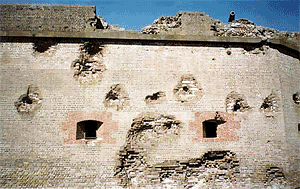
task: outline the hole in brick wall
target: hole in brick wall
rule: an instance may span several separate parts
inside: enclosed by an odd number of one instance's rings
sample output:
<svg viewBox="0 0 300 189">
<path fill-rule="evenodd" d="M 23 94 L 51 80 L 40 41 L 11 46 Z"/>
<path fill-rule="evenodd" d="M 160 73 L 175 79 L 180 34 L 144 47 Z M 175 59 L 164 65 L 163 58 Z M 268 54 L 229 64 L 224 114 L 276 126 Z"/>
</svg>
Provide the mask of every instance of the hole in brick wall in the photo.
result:
<svg viewBox="0 0 300 189">
<path fill-rule="evenodd" d="M 229 93 L 227 97 L 225 102 L 226 106 L 226 111 L 229 112 L 241 112 L 246 110 L 250 108 L 247 103 L 244 95 L 238 94 L 237 92 L 233 91 L 230 93 Z"/>
<path fill-rule="evenodd" d="M 96 132 L 103 123 L 103 122 L 92 120 L 86 120 L 84 121 L 78 122 L 77 125 L 76 136 L 76 140 L 83 139 L 96 139 L 97 137 L 97 132 Z"/>
<path fill-rule="evenodd" d="M 29 85 L 27 90 L 26 94 L 21 95 L 17 101 L 16 100 L 15 105 L 16 107 L 18 112 L 22 113 L 26 112 L 28 113 L 32 113 L 41 105 L 42 99 L 41 94 L 37 86 Z"/>
<path fill-rule="evenodd" d="M 182 89 L 187 92 L 189 89 L 187 86 L 184 86 Z"/>
<path fill-rule="evenodd" d="M 278 101 L 277 96 L 273 93 L 272 93 L 264 99 L 262 104 L 260 108 L 262 108 L 260 109 L 266 112 L 277 112 L 278 110 L 279 104 L 278 106 Z"/>
<path fill-rule="evenodd" d="M 299 105 L 300 103 L 300 93 L 298 92 L 294 94 L 293 95 L 293 100 L 295 104 Z"/>
<path fill-rule="evenodd" d="M 145 98 L 146 103 L 158 103 L 162 101 L 160 100 L 164 99 L 162 98 L 166 96 L 164 92 L 160 91 L 159 91 L 155 93 L 154 93 L 151 95 L 147 95 Z"/>
<path fill-rule="evenodd" d="M 202 89 L 200 85 L 197 81 L 195 77 L 191 74 L 185 74 L 184 76 L 183 74 L 180 80 L 173 90 L 174 94 L 177 99 L 183 103 L 186 102 L 192 102 L 201 98 L 202 94 Z"/>
<path fill-rule="evenodd" d="M 129 105 L 129 99 L 128 94 L 125 90 L 123 86 L 119 84 L 115 84 L 110 87 L 110 90 L 106 95 L 104 103 L 105 107 L 116 107 L 117 109 L 118 110 L 122 109 L 126 106 Z"/>
</svg>

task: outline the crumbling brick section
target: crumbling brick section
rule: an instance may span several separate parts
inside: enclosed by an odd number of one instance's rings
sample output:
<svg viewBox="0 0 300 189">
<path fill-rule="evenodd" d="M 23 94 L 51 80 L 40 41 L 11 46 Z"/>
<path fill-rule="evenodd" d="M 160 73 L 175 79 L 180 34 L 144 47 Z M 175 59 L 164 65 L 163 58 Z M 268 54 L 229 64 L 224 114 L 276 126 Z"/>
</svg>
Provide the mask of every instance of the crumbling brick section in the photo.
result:
<svg viewBox="0 0 300 189">
<path fill-rule="evenodd" d="M 221 182 L 232 181 L 236 179 L 236 175 L 240 172 L 239 169 L 239 162 L 234 152 L 226 151 L 209 151 L 202 156 L 203 157 L 189 159 L 185 161 L 166 161 L 162 163 L 154 165 L 151 171 L 159 174 L 159 180 L 163 185 L 167 185 L 168 183 L 172 183 L 172 186 L 180 186 L 185 188 L 189 188 L 193 187 L 199 183 L 204 182 L 216 181 L 217 180 Z"/>
<path fill-rule="evenodd" d="M 178 135 L 179 130 L 180 126 L 180 121 L 176 120 L 174 116 L 160 114 L 158 113 L 145 113 L 134 119 L 130 129 L 127 134 L 125 147 L 122 148 L 119 153 L 118 164 L 116 167 L 115 174 L 120 180 L 122 186 L 142 186 L 146 183 L 151 183 L 151 179 L 159 179 L 159 175 L 158 172 L 154 173 L 151 173 L 152 166 L 146 161 L 147 153 L 147 148 L 151 148 L 156 146 L 163 137 L 170 136 L 174 136 Z"/>
<path fill-rule="evenodd" d="M 223 112 L 198 112 L 196 113 L 195 114 L 195 121 L 191 122 L 190 125 L 190 129 L 196 131 L 196 135 L 193 139 L 193 142 L 219 142 L 234 141 L 238 141 L 240 137 L 235 135 L 235 130 L 241 128 L 241 125 L 239 121 L 235 121 L 234 119 L 234 115 L 229 113 Z M 208 121 L 211 122 L 215 122 L 217 126 L 216 135 L 218 136 L 207 138 L 204 134 L 204 124 L 202 124 Z"/>
<path fill-rule="evenodd" d="M 118 126 L 116 122 L 112 121 L 112 114 L 109 112 L 69 112 L 69 122 L 63 122 L 62 125 L 62 130 L 65 135 L 64 136 L 64 143 L 69 144 L 84 144 L 89 143 L 98 144 L 105 143 L 114 144 L 116 143 L 116 139 L 111 136 L 112 133 L 118 131 Z M 78 139 L 76 138 L 77 130 L 77 126 L 78 122 L 81 122 L 86 120 L 94 120 L 102 123 L 99 129 L 97 129 L 97 139 L 93 140 Z"/>
<path fill-rule="evenodd" d="M 161 103 L 164 99 L 165 95 L 166 96 L 164 92 L 160 91 L 159 91 L 155 93 L 154 93 L 151 95 L 147 95 L 145 98 L 145 102 L 148 104 L 154 104 Z"/>
<path fill-rule="evenodd" d="M 149 158 L 147 152 L 158 145 L 168 137 L 175 137 L 179 134 L 179 130 L 181 127 L 181 121 L 176 120 L 174 116 L 160 114 L 158 113 L 145 113 L 133 120 L 131 127 L 127 134 L 126 145 L 119 152 L 118 163 L 115 170 L 115 174 L 120 180 L 120 184 L 124 187 L 168 187 L 171 182 L 172 186 L 189 188 L 194 186 L 199 182 L 208 182 L 211 180 L 218 179 L 221 181 L 230 181 L 235 180 L 235 176 L 239 171 L 239 162 L 234 153 L 229 151 L 210 151 L 198 158 L 189 159 L 185 161 L 169 160 L 163 161 L 162 163 L 152 164 L 148 160 Z"/>
<path fill-rule="evenodd" d="M 104 102 L 105 107 L 114 107 L 118 110 L 120 110 L 124 108 L 124 107 L 129 105 L 129 99 L 128 94 L 125 90 L 123 86 L 119 84 L 115 84 L 110 87 L 110 90 L 106 95 Z"/>
<path fill-rule="evenodd" d="M 300 105 L 300 93 L 299 92 L 295 92 L 297 93 L 293 94 L 293 100 L 295 104 Z"/>
<path fill-rule="evenodd" d="M 262 104 L 260 108 L 265 112 L 277 112 L 279 107 L 278 101 L 279 103 L 279 101 L 277 97 L 274 93 L 272 93 L 264 99 Z"/>
<path fill-rule="evenodd" d="M 98 43 L 85 42 L 81 47 L 81 51 L 79 57 L 79 58 L 72 62 L 71 67 L 71 68 L 74 72 L 74 78 L 80 82 L 78 83 L 93 83 L 102 81 L 103 73 L 106 69 L 104 65 L 101 61 L 103 46 L 102 46 Z"/>
<path fill-rule="evenodd" d="M 248 105 L 244 95 L 238 94 L 237 92 L 233 91 L 230 93 L 229 93 L 226 99 L 225 103 L 226 107 L 226 111 L 231 113 L 232 112 L 242 112 L 248 110 L 250 107 Z"/>
<path fill-rule="evenodd" d="M 27 90 L 26 94 L 24 94 L 19 97 L 18 101 L 15 102 L 15 106 L 16 106 L 18 112 L 23 113 L 32 113 L 37 109 L 39 108 L 42 102 L 42 96 L 40 91 L 37 86 L 29 85 Z"/>
<path fill-rule="evenodd" d="M 147 26 L 142 29 L 142 32 L 145 34 L 157 34 L 162 32 L 163 31 L 167 31 L 171 29 L 172 28 L 177 28 L 181 26 L 181 15 L 183 15 L 179 13 L 175 16 L 164 16 L 160 17 L 156 20 L 154 21 L 152 25 Z"/>
<path fill-rule="evenodd" d="M 183 75 L 178 83 L 173 90 L 174 94 L 177 99 L 183 103 L 186 102 L 192 102 L 196 101 L 202 97 L 203 90 L 198 82 L 195 77 L 191 74 L 185 74 L 187 75 Z"/>
<path fill-rule="evenodd" d="M 282 183 L 286 182 L 286 180 L 285 176 L 283 172 L 283 169 L 276 166 L 267 166 L 265 170 L 266 174 L 265 175 L 265 183 L 270 183 L 274 182 L 278 183 Z"/>
</svg>

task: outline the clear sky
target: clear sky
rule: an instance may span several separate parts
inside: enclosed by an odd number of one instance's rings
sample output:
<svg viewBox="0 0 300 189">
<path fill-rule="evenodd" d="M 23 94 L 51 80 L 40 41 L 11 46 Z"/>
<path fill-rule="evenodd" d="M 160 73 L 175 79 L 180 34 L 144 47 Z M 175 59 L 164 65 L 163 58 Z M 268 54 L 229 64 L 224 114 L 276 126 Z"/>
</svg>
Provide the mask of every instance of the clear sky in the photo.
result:
<svg viewBox="0 0 300 189">
<path fill-rule="evenodd" d="M 299 32 L 299 0 L 276 0 L 272 1 L 266 0 L 250 0 L 230 1 L 214 0 L 210 1 L 194 0 L 71 0 L 0 0 L 0 3 L 39 4 L 50 4 L 95 5 L 97 14 L 104 18 L 110 24 L 116 24 L 127 29 L 141 31 L 142 28 L 153 23 L 154 20 L 163 15 L 168 16 L 170 15 L 175 16 L 178 11 L 191 11 L 204 12 L 211 17 L 215 19 L 218 19 L 225 23 L 228 21 L 229 13 L 234 10 L 236 14 L 236 19 L 243 18 L 249 19 L 257 25 L 273 28 L 284 31 L 290 31 Z"/>
</svg>

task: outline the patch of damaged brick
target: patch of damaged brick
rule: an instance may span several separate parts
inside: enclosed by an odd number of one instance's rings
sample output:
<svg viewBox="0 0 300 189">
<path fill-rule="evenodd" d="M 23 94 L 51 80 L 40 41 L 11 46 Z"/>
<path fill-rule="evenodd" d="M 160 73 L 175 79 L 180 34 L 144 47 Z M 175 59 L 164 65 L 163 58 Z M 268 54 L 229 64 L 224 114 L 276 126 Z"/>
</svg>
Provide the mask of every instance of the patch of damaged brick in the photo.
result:
<svg viewBox="0 0 300 189">
<path fill-rule="evenodd" d="M 40 91 L 37 86 L 29 85 L 27 90 L 26 94 L 21 95 L 18 100 L 18 101 L 15 102 L 15 106 L 16 106 L 18 112 L 23 113 L 32 113 L 37 109 L 39 108 L 42 102 L 42 99 Z"/>
<path fill-rule="evenodd" d="M 98 43 L 85 42 L 81 47 L 81 51 L 79 57 L 79 58 L 72 62 L 71 67 L 74 71 L 74 78 L 80 82 L 78 83 L 92 83 L 99 82 L 102 80 L 103 74 L 106 69 L 104 65 L 101 61 L 103 47 Z"/>
<path fill-rule="evenodd" d="M 180 128 L 181 128 L 181 123 L 178 119 L 177 121 L 174 116 L 161 114 L 157 113 L 143 113 L 138 117 L 134 119 L 130 129 L 127 134 L 126 141 L 126 145 L 119 152 L 118 165 L 116 166 L 115 175 L 120 179 L 121 185 L 125 187 L 134 186 L 134 187 L 141 186 L 145 183 L 152 184 L 154 179 L 159 179 L 159 172 L 152 172 L 153 168 L 146 159 L 147 155 L 147 148 L 151 148 L 156 146 L 164 136 L 177 136 Z"/>
<path fill-rule="evenodd" d="M 152 25 L 147 26 L 142 29 L 142 33 L 147 34 L 158 34 L 162 32 L 167 32 L 167 31 L 172 29 L 173 28 L 179 28 L 181 25 L 182 24 L 181 19 L 182 14 L 179 13 L 175 16 L 164 16 L 160 17 L 156 20 L 154 21 Z"/>
<path fill-rule="evenodd" d="M 186 102 L 193 102 L 201 98 L 202 96 L 203 90 L 198 82 L 195 77 L 191 74 L 185 74 L 184 76 L 183 74 L 180 80 L 173 90 L 174 94 L 177 99 L 183 103 Z"/>
<path fill-rule="evenodd" d="M 263 101 L 262 105 L 261 105 L 260 109 L 267 113 L 273 112 L 277 112 L 279 107 L 278 101 L 279 101 L 276 95 L 272 92 L 271 94 L 266 97 Z"/>
<path fill-rule="evenodd" d="M 226 111 L 230 113 L 233 112 L 243 112 L 251 108 L 248 105 L 245 96 L 234 91 L 231 91 L 227 96 L 225 103 L 226 107 Z"/>
<path fill-rule="evenodd" d="M 265 170 L 265 176 L 264 180 L 266 184 L 271 184 L 275 182 L 276 183 L 281 183 L 281 184 L 286 182 L 286 179 L 282 168 L 275 166 L 267 166 Z"/>
<path fill-rule="evenodd" d="M 105 107 L 116 107 L 117 110 L 120 110 L 124 108 L 124 107 L 129 105 L 129 98 L 128 94 L 125 90 L 123 86 L 119 84 L 115 84 L 110 87 L 110 90 L 106 95 L 104 103 Z"/>
<path fill-rule="evenodd" d="M 235 180 L 236 176 L 239 172 L 239 162 L 234 152 L 228 151 L 209 151 L 200 157 L 198 158 L 194 158 L 183 161 L 173 160 L 167 160 L 160 163 L 152 164 L 148 161 L 148 155 L 147 157 L 148 148 L 152 148 L 160 144 L 161 141 L 170 136 L 176 137 L 179 133 L 182 124 L 173 116 L 156 113 L 145 113 L 133 120 L 131 127 L 127 134 L 126 145 L 119 151 L 118 162 L 115 171 L 116 177 L 120 179 L 120 184 L 124 187 L 165 187 L 174 186 L 182 188 L 190 188 L 201 182 L 207 182 L 219 180 L 221 182 L 230 182 Z"/>
<path fill-rule="evenodd" d="M 164 92 L 160 91 L 157 92 L 152 94 L 153 95 L 148 95 L 145 97 L 145 101 L 147 104 L 151 104 L 160 103 L 163 101 L 165 96 L 166 96 Z"/>
<path fill-rule="evenodd" d="M 299 92 L 295 92 L 297 93 L 293 94 L 293 100 L 295 104 L 300 105 L 300 93 Z"/>
</svg>

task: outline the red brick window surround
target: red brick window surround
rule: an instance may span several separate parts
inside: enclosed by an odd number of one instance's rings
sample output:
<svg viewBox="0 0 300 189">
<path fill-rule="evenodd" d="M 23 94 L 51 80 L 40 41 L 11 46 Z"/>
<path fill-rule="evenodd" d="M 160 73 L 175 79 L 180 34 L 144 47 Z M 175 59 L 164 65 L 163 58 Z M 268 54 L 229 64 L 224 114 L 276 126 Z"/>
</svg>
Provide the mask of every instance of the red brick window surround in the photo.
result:
<svg viewBox="0 0 300 189">
<path fill-rule="evenodd" d="M 94 144 L 99 144 L 103 143 L 116 144 L 116 139 L 111 136 L 112 133 L 118 131 L 118 126 L 116 122 L 112 121 L 112 113 L 108 112 L 69 112 L 69 122 L 62 122 L 62 131 L 65 133 L 64 138 L 64 143 L 69 144 L 85 144 L 93 141 Z"/>
<path fill-rule="evenodd" d="M 190 125 L 190 130 L 192 130 L 196 131 L 196 135 L 193 138 L 193 142 L 217 142 L 238 141 L 240 137 L 235 135 L 235 130 L 241 128 L 241 125 L 239 121 L 235 121 L 234 118 L 234 114 L 232 114 L 225 112 L 196 112 L 195 115 L 195 121 L 191 122 Z"/>
</svg>

